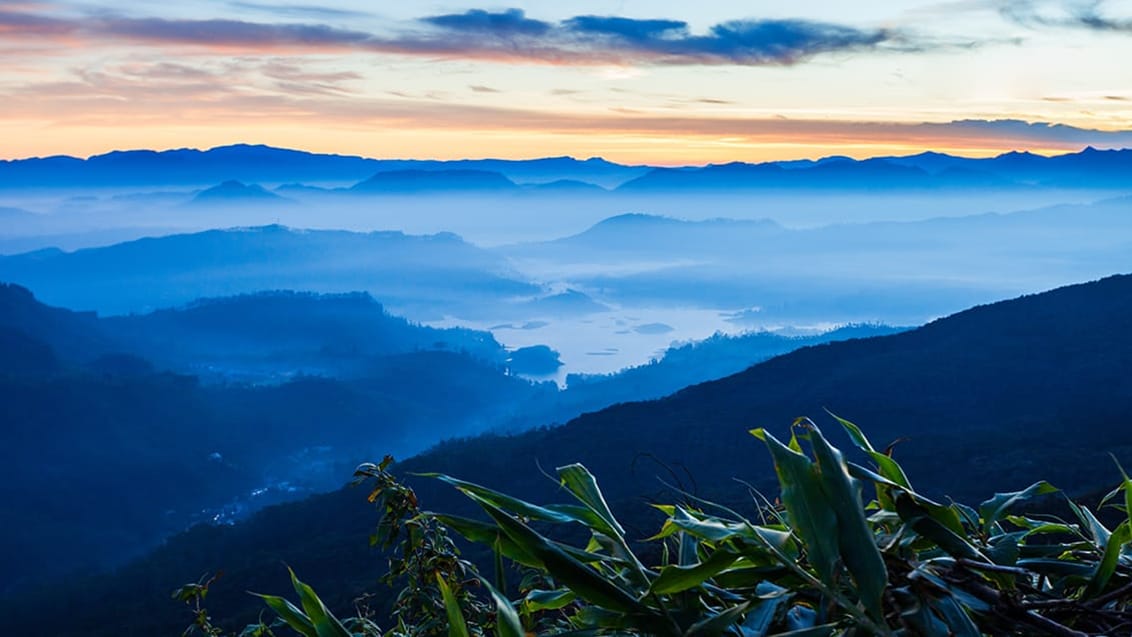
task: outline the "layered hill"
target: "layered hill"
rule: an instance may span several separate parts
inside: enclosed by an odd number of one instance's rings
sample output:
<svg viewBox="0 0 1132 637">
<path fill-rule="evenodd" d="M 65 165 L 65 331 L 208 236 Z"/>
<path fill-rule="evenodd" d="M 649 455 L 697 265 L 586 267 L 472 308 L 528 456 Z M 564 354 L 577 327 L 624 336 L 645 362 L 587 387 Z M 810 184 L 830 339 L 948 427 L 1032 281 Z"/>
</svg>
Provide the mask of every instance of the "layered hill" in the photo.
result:
<svg viewBox="0 0 1132 637">
<path fill-rule="evenodd" d="M 354 193 L 369 194 L 398 194 L 403 195 L 430 192 L 469 192 L 510 191 L 518 188 L 514 182 L 497 172 L 477 170 L 396 170 L 379 172 L 368 179 L 353 186 L 350 191 Z"/>
<path fill-rule="evenodd" d="M 49 303 L 110 313 L 126 313 L 182 304 L 197 299 L 277 289 L 292 289 L 331 293 L 368 291 L 388 305 L 399 308 L 412 307 L 422 313 L 442 311 L 453 312 L 464 302 L 482 302 L 538 292 L 538 288 L 515 275 L 502 258 L 476 247 L 451 234 L 411 235 L 395 232 L 302 231 L 275 225 L 259 227 L 226 229 L 142 239 L 104 247 L 67 252 L 48 250 L 0 258 L 0 278 L 29 287 Z"/>
<path fill-rule="evenodd" d="M 892 324 L 916 324 L 976 304 L 1132 269 L 1132 197 L 1116 197 L 1085 205 L 1064 205 L 1004 214 L 995 213 L 900 222 L 892 221 L 833 225 L 811 228 L 788 228 L 767 220 L 708 219 L 699 221 L 630 213 L 603 220 L 581 233 L 555 240 L 506 246 L 496 249 L 534 276 L 558 277 L 583 290 L 601 290 L 603 302 L 627 305 L 685 305 L 724 308 L 758 308 L 754 324 L 803 324 L 807 321 L 861 322 L 880 321 Z"/>
</svg>

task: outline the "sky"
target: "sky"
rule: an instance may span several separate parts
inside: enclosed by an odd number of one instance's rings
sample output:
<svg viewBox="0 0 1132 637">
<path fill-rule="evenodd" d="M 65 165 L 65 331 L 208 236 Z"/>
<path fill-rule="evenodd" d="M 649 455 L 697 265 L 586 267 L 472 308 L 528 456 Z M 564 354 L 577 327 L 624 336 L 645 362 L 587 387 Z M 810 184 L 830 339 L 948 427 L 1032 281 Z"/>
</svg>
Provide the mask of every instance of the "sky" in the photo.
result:
<svg viewBox="0 0 1132 637">
<path fill-rule="evenodd" d="M 908 0 L 677 1 L 672 0 L 445 2 L 195 0 L 191 2 L 0 0 L 0 158 L 58 155 L 88 156 L 117 149 L 205 148 L 234 143 L 258 143 L 315 151 L 389 158 L 599 156 L 624 163 L 695 164 L 847 155 L 857 157 L 936 151 L 983 157 L 1015 149 L 1051 153 L 1132 145 L 1132 1 Z"/>
</svg>

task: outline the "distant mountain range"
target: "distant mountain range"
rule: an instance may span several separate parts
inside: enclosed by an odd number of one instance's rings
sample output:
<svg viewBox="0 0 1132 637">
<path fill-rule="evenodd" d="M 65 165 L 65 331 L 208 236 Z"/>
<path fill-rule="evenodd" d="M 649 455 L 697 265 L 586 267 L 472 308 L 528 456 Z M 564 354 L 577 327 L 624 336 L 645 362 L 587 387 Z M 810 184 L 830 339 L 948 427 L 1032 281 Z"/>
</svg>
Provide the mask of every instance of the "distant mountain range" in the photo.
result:
<svg viewBox="0 0 1132 637">
<path fill-rule="evenodd" d="M 150 186 L 209 186 L 232 180 L 248 183 L 273 184 L 305 183 L 344 186 L 364 181 L 380 172 L 447 171 L 471 170 L 496 173 L 520 183 L 546 183 L 562 180 L 573 180 L 611 187 L 647 172 L 647 167 L 625 166 L 596 158 L 578 160 L 567 156 L 529 160 L 381 160 L 352 156 L 321 154 L 256 145 L 239 144 L 206 150 L 184 149 L 162 151 L 136 150 L 111 152 L 86 159 L 64 156 L 0 161 L 0 189 L 145 187 Z"/>
<path fill-rule="evenodd" d="M 1132 150 L 1097 150 L 1090 147 L 1081 152 L 1049 157 L 1029 153 L 1013 152 L 990 158 L 963 158 L 936 153 L 857 160 L 838 156 L 816 161 L 764 163 L 760 164 L 732 163 L 692 169 L 656 169 L 621 186 L 622 191 L 740 190 L 747 189 L 795 189 L 866 190 L 874 188 L 893 190 L 909 190 L 943 188 L 1003 188 L 1036 187 L 1119 189 L 1132 187 Z"/>
<path fill-rule="evenodd" d="M 1010 152 L 991 158 L 967 158 L 929 152 L 916 155 L 855 160 L 847 157 L 760 163 L 737 162 L 699 167 L 674 168 L 622 165 L 596 158 L 581 160 L 565 157 L 524 160 L 384 160 L 314 153 L 252 145 L 231 145 L 208 150 L 118 151 L 85 159 L 63 156 L 0 161 L 0 189 L 99 188 L 178 186 L 208 187 L 232 181 L 273 185 L 348 187 L 354 192 L 391 193 L 468 190 L 502 192 L 516 190 L 517 185 L 595 193 L 608 189 L 637 194 L 650 192 L 819 189 L 824 190 L 914 190 L 948 188 L 1015 188 L 1124 189 L 1132 187 L 1132 150 L 1097 150 L 1090 147 L 1080 152 L 1048 157 L 1025 152 Z"/>
</svg>

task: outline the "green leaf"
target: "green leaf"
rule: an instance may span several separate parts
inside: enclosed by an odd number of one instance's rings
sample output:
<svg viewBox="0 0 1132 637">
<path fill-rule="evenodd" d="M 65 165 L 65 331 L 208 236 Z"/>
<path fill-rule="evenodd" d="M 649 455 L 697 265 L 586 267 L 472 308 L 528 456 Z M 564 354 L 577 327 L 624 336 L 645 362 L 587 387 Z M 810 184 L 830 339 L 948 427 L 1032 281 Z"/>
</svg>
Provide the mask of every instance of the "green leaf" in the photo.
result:
<svg viewBox="0 0 1132 637">
<path fill-rule="evenodd" d="M 884 622 L 882 599 L 888 583 L 887 570 L 874 536 L 864 512 L 859 483 L 849 475 L 845 462 L 840 451 L 829 444 L 816 426 L 810 425 L 810 440 L 821 479 L 821 484 L 837 518 L 837 541 L 841 557 L 857 585 L 858 597 L 876 621 Z"/>
<path fill-rule="evenodd" d="M 631 621 L 625 613 L 618 612 L 596 606 L 585 605 L 573 616 L 574 624 L 583 626 L 591 630 L 595 628 L 602 629 L 621 629 L 631 627 Z M 600 635 L 609 634 L 608 631 L 598 630 L 591 634 Z M 625 633 L 613 632 L 614 635 L 623 635 Z"/>
<path fill-rule="evenodd" d="M 523 565 L 534 568 L 542 568 L 542 563 L 510 538 L 497 525 L 463 517 L 432 513 L 425 513 L 471 541 L 489 546 L 501 552 L 505 557 Z M 571 546 L 555 543 L 559 548 L 581 561 L 588 563 L 601 562 L 613 564 L 624 564 L 624 560 L 612 556 L 584 551 Z"/>
<path fill-rule="evenodd" d="M 545 590 L 534 589 L 527 594 L 522 603 L 527 612 L 535 612 L 545 610 L 557 610 L 563 608 L 573 602 L 577 597 L 575 593 L 569 589 L 561 589 L 549 591 Z"/>
<path fill-rule="evenodd" d="M 457 600 L 440 572 L 436 573 L 437 585 L 441 592 L 445 607 L 446 614 L 448 622 L 448 633 L 449 637 L 470 637 L 469 631 Z"/>
<path fill-rule="evenodd" d="M 860 428 L 853 423 L 838 416 L 827 410 L 828 414 L 838 421 L 847 434 L 851 441 L 860 449 L 867 452 L 875 452 L 875 449 Z"/>
<path fill-rule="evenodd" d="M 727 609 L 719 613 L 701 620 L 692 625 L 685 633 L 685 637 L 717 637 L 722 635 L 740 619 L 749 606 L 749 602 L 745 602 L 736 606 Z"/>
<path fill-rule="evenodd" d="M 1122 483 L 1118 489 L 1123 491 L 1125 506 L 1125 512 L 1129 523 L 1132 524 L 1132 480 L 1126 472 L 1115 455 L 1110 454 L 1122 477 Z"/>
<path fill-rule="evenodd" d="M 474 495 L 485 501 L 489 502 L 499 508 L 524 517 L 538 520 L 562 523 L 574 522 L 578 521 L 572 516 L 559 511 L 526 502 L 480 485 L 437 473 L 425 473 L 416 475 L 435 478 L 451 485 L 468 495 Z"/>
<path fill-rule="evenodd" d="M 624 536 L 625 531 L 614 517 L 593 475 L 582 464 L 571 464 L 557 468 L 561 485 L 569 491 L 580 501 L 604 521 L 609 535 Z"/>
<path fill-rule="evenodd" d="M 817 468 L 810 459 L 785 445 L 764 429 L 757 429 L 749 432 L 764 442 L 770 451 L 781 488 L 781 497 L 794 528 L 806 549 L 809 561 L 825 585 L 833 586 L 836 579 L 836 566 L 838 558 L 836 539 L 838 531 L 837 518 L 827 496 L 823 490 Z"/>
<path fill-rule="evenodd" d="M 480 580 L 490 593 L 496 606 L 496 629 L 497 637 L 526 637 L 519 616 L 511 602 L 495 587 L 490 584 L 486 579 L 480 578 Z"/>
<path fill-rule="evenodd" d="M 877 465 L 880 474 L 888 480 L 906 489 L 911 490 L 910 484 L 903 470 L 898 463 L 889 456 L 876 450 L 858 426 L 853 423 L 827 411 L 842 427 L 852 442 L 869 456 Z"/>
<path fill-rule="evenodd" d="M 1004 533 L 994 536 L 988 541 L 988 546 L 984 553 L 996 564 L 1007 566 L 1012 566 L 1016 563 L 1020 556 L 1020 540 L 1028 534 L 1023 531 L 1022 532 Z"/>
<path fill-rule="evenodd" d="M 1103 552 L 1105 549 L 1112 533 L 1105 525 L 1098 520 L 1095 516 L 1087 507 L 1068 501 L 1069 505 L 1090 535 L 1090 538 L 1097 549 Z"/>
<path fill-rule="evenodd" d="M 982 529 L 984 533 L 990 533 L 992 528 L 1006 513 L 1009 508 L 1017 504 L 1041 495 L 1046 495 L 1060 490 L 1045 481 L 1040 481 L 1020 491 L 1005 493 L 997 493 L 990 499 L 982 503 L 979 507 L 979 513 L 982 520 Z"/>
<path fill-rule="evenodd" d="M 960 603 L 953 597 L 948 596 L 930 600 L 930 604 L 937 613 L 945 622 L 949 630 L 949 635 L 956 637 L 981 637 L 982 633 Z"/>
<path fill-rule="evenodd" d="M 989 563 L 989 559 L 963 537 L 951 530 L 934 518 L 928 510 L 918 502 L 906 491 L 899 490 L 894 492 L 894 499 L 898 515 L 911 529 L 921 536 L 931 541 L 953 557 L 962 558 Z"/>
<path fill-rule="evenodd" d="M 294 589 L 298 593 L 303 610 L 314 626 L 315 631 L 318 637 L 352 637 L 348 630 L 343 625 L 329 610 L 310 586 L 300 581 L 292 570 L 288 568 Z"/>
<path fill-rule="evenodd" d="M 666 522 L 660 533 L 652 539 L 666 537 L 679 530 L 698 538 L 716 544 L 737 538 L 748 539 L 759 543 L 769 542 L 782 551 L 792 553 L 796 551 L 791 533 L 763 526 L 756 528 L 745 522 L 736 522 L 694 513 L 682 507 L 675 507 L 672 516 Z"/>
<path fill-rule="evenodd" d="M 318 637 L 315 627 L 309 618 L 299 609 L 283 597 L 253 593 L 252 594 L 261 598 L 269 608 L 292 629 L 305 637 Z"/>
<path fill-rule="evenodd" d="M 650 592 L 657 594 L 669 594 L 683 591 L 697 587 L 715 575 L 733 565 L 741 556 L 725 550 L 715 550 L 707 560 L 690 566 L 681 566 L 675 565 L 663 567 L 658 577 L 651 583 Z"/>
<path fill-rule="evenodd" d="M 1048 534 L 1068 535 L 1076 537 L 1082 537 L 1080 530 L 1076 527 L 1065 523 L 1034 519 L 1029 517 L 1008 515 L 1004 519 L 1013 525 L 1026 530 L 1026 536 Z"/>
<path fill-rule="evenodd" d="M 643 605 L 633 596 L 580 561 L 576 559 L 517 519 L 485 499 L 469 492 L 469 497 L 478 503 L 509 537 L 524 550 L 540 561 L 551 576 L 574 591 L 578 596 L 596 605 L 624 613 L 648 613 L 649 609 Z"/>
<path fill-rule="evenodd" d="M 678 535 L 678 549 L 677 562 L 680 567 L 692 567 L 700 561 L 699 557 L 701 544 L 698 538 L 688 532 L 683 532 Z"/>
<path fill-rule="evenodd" d="M 1101 560 L 1098 564 L 1086 590 L 1085 597 L 1091 597 L 1102 593 L 1115 572 L 1125 545 L 1132 541 L 1132 525 L 1126 520 L 1118 526 L 1112 533 L 1107 542 Z"/>
<path fill-rule="evenodd" d="M 847 464 L 850 474 L 859 479 L 869 480 L 890 488 L 894 492 L 898 490 L 903 492 L 927 511 L 929 516 L 955 533 L 962 536 L 966 533 L 959 511 L 952 507 L 942 505 L 916 493 L 860 465 L 851 462 Z"/>
<path fill-rule="evenodd" d="M 534 568 L 541 567 L 541 562 L 524 550 L 510 538 L 496 525 L 464 517 L 432 513 L 426 513 L 448 528 L 455 531 L 470 541 L 487 545 L 492 547 L 508 558 L 522 565 Z"/>
</svg>

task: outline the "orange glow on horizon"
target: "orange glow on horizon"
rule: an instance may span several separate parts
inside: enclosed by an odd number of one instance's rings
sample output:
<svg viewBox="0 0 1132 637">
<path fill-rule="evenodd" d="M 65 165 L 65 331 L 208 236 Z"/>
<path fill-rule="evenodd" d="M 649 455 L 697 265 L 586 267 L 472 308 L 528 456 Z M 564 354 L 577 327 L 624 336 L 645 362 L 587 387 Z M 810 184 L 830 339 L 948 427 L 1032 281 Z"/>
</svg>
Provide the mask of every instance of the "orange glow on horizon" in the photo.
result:
<svg viewBox="0 0 1132 637">
<path fill-rule="evenodd" d="M 553 156 L 598 157 L 620 163 L 664 166 L 697 165 L 738 161 L 755 162 L 821 158 L 832 155 L 843 155 L 859 159 L 879 156 L 908 155 L 929 151 L 972 157 L 988 157 L 1015 150 L 1051 155 L 1081 150 L 1083 143 L 1033 144 L 1019 139 L 964 136 L 821 134 L 791 137 L 770 134 L 744 135 L 675 134 L 662 132 L 597 130 L 576 132 L 557 132 L 522 130 L 473 130 L 396 128 L 318 128 L 289 126 L 281 122 L 250 128 L 232 123 L 203 126 L 198 124 L 162 125 L 151 123 L 128 127 L 98 125 L 62 126 L 0 123 L 0 156 L 8 160 L 56 155 L 86 157 L 116 150 L 163 150 L 183 148 L 205 149 L 232 144 L 260 144 L 319 153 L 355 155 L 380 159 L 530 159 Z"/>
</svg>

